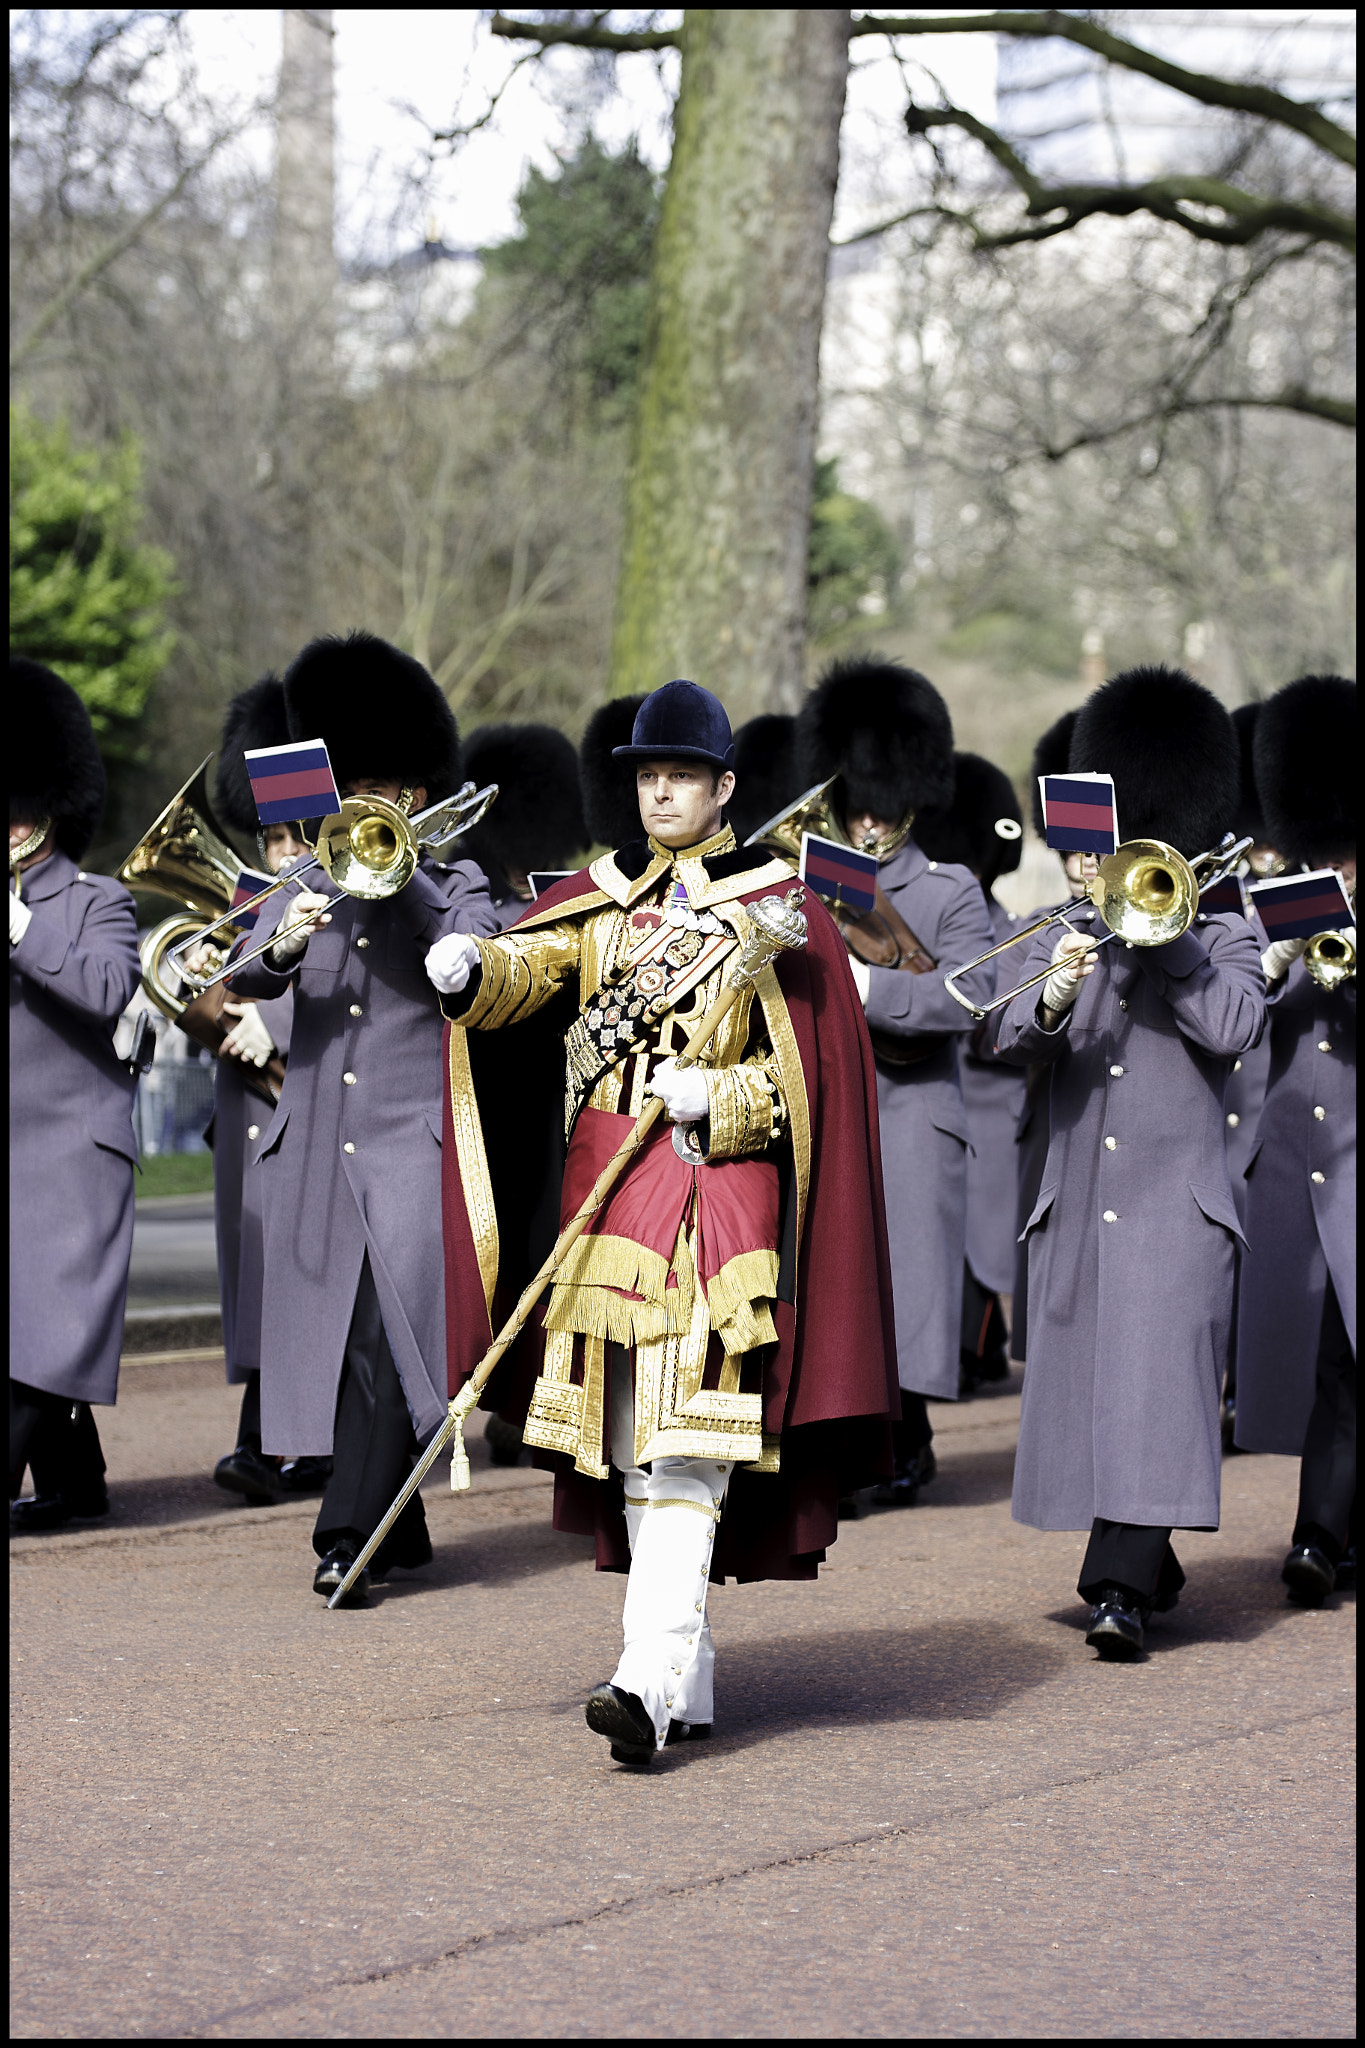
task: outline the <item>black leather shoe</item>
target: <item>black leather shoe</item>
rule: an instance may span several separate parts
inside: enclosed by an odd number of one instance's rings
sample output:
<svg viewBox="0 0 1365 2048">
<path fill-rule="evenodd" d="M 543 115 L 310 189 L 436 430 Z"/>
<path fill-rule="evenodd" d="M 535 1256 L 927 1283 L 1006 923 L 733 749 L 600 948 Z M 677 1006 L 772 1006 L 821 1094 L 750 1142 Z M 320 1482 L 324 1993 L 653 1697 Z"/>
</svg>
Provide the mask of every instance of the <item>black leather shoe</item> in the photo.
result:
<svg viewBox="0 0 1365 2048">
<path fill-rule="evenodd" d="M 1288 1589 L 1288 1597 L 1292 1603 L 1305 1607 L 1320 1607 L 1335 1588 L 1337 1582 L 1335 1569 L 1324 1553 L 1314 1545 L 1302 1544 L 1293 1547 L 1285 1558 L 1281 1576 Z"/>
<path fill-rule="evenodd" d="M 1335 1570 L 1335 1591 L 1356 1591 L 1356 1550 L 1353 1544 L 1344 1553 Z"/>
<path fill-rule="evenodd" d="M 665 1746 L 670 1746 L 690 1740 L 710 1740 L 712 1733 L 712 1724 L 689 1724 L 672 1719 L 667 1733 Z"/>
<path fill-rule="evenodd" d="M 585 1718 L 590 1729 L 610 1740 L 612 1760 L 645 1769 L 651 1763 L 657 1746 L 654 1726 L 640 1698 L 609 1683 L 594 1687 L 585 1704 Z"/>
<path fill-rule="evenodd" d="M 330 1457 L 307 1456 L 287 1461 L 279 1468 L 278 1485 L 281 1494 L 300 1495 L 323 1490 L 332 1475 L 333 1461 Z"/>
<path fill-rule="evenodd" d="M 891 1480 L 878 1483 L 872 1488 L 871 1498 L 873 1505 L 883 1507 L 913 1507 L 917 1502 L 919 1486 L 915 1464 L 913 1460 L 910 1465 L 897 1471 Z"/>
<path fill-rule="evenodd" d="M 59 1495 L 47 1496 L 36 1496 L 12 1502 L 10 1508 L 10 1527 L 13 1534 L 41 1533 L 65 1527 L 70 1518 L 70 1512 L 64 1499 Z"/>
<path fill-rule="evenodd" d="M 250 1505 L 275 1505 L 279 1498 L 279 1473 L 277 1468 L 266 1460 L 251 1445 L 239 1445 L 233 1452 L 219 1461 L 213 1475 L 216 1483 L 225 1490 L 240 1496 Z"/>
<path fill-rule="evenodd" d="M 1140 1609 L 1117 1587 L 1104 1587 L 1092 1609 L 1085 1639 L 1087 1646 L 1095 1648 L 1103 1660 L 1130 1661 L 1142 1654 L 1144 1646 L 1143 1617 Z"/>
<path fill-rule="evenodd" d="M 342 1544 L 334 1547 L 319 1563 L 313 1581 L 313 1591 L 330 1599 L 342 1583 L 358 1555 L 358 1545 Z M 367 1604 L 371 1573 L 367 1569 L 361 1572 L 344 1600 L 339 1604 L 344 1607 L 358 1607 Z"/>
<path fill-rule="evenodd" d="M 491 1464 L 501 1467 L 514 1467 L 519 1463 L 523 1448 L 523 1432 L 496 1415 L 489 1415 L 486 1425 L 485 1437 L 489 1450 Z"/>
</svg>

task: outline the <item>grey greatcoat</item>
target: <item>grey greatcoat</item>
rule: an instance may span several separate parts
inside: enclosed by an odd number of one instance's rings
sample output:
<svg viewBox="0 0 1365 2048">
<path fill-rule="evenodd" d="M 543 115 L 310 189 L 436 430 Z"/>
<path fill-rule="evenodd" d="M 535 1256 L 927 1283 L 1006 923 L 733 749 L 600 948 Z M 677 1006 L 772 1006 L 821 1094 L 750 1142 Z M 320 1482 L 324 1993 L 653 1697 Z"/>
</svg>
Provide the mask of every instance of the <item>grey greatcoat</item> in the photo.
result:
<svg viewBox="0 0 1365 2048">
<path fill-rule="evenodd" d="M 1235 1201 L 1244 1226 L 1246 1218 L 1246 1185 L 1244 1176 L 1252 1156 L 1269 1075 L 1271 1055 L 1271 1032 L 1267 1028 L 1258 1044 L 1233 1063 L 1224 1102 L 1224 1123 L 1229 1171 Z"/>
<path fill-rule="evenodd" d="M 1211 1528 L 1218 1524 L 1221 1455 L 1219 1409 L 1233 1301 L 1234 1244 L 1241 1234 L 1227 1173 L 1222 1104 L 1230 1063 L 1257 1041 L 1265 1016 L 1265 986 L 1253 929 L 1238 916 L 1213 916 L 1165 947 L 1129 950 L 1117 941 L 1103 948 L 1074 1005 L 1053 1033 L 1037 1022 L 1040 987 L 1009 1004 L 996 1035 L 1001 1052 L 1022 1064 L 1050 1061 L 1049 1148 L 1039 1197 L 1025 1229 L 1029 1244 L 1029 1333 L 1013 1505 L 1014 1519 L 1047 1529 L 1088 1530 L 1096 1517 L 1138 1525 Z M 1056 929 L 1041 933 L 1030 949 L 1025 974 L 1045 966 L 1056 942 Z M 1071 920 L 1081 933 L 1099 927 L 1098 915 L 1087 907 Z"/>
<path fill-rule="evenodd" d="M 140 979 L 134 906 L 126 890 L 110 878 L 82 871 L 57 850 L 22 875 L 22 899 L 34 913 L 20 942 L 10 947 L 10 1376 L 52 1394 L 94 1404 L 115 1402 L 134 1218 L 133 1075 L 113 1051 L 114 1030 Z"/>
<path fill-rule="evenodd" d="M 1010 1294 L 1013 1286 L 1017 1232 L 1017 1132 L 1024 1105 L 1025 1075 L 1017 1068 L 994 1055 L 995 1018 L 991 1015 L 962 1040 L 960 1075 L 970 1143 L 966 1171 L 966 1260 L 979 1284 L 988 1292 Z M 987 898 L 995 944 L 1003 943 L 1022 922 L 994 900 Z M 998 980 L 1022 954 L 1018 951 L 994 963 Z"/>
<path fill-rule="evenodd" d="M 292 981 L 296 990 L 289 1063 L 280 1103 L 249 1152 L 247 1172 L 261 1171 L 264 1248 L 262 1392 L 262 1449 L 292 1456 L 331 1454 L 338 1387 L 357 1288 L 368 1251 L 385 1330 L 418 1436 L 429 1436 L 447 1408 L 440 1158 L 443 1072 L 439 1001 L 424 971 L 425 953 L 438 938 L 456 930 L 487 937 L 498 929 L 483 873 L 470 861 L 440 866 L 424 854 L 412 879 L 396 897 L 373 903 L 338 894 L 329 923 L 315 934 L 290 974 L 278 974 L 263 957 L 231 977 L 234 991 L 258 998 L 278 997 Z M 253 943 L 267 939 L 289 902 L 287 891 L 263 912 Z M 324 879 L 308 885 L 336 895 Z"/>
<path fill-rule="evenodd" d="M 1015 1238 L 1013 1250 L 1013 1288 L 1010 1319 L 1010 1356 L 1018 1362 L 1027 1358 L 1028 1249 L 1025 1228 L 1037 1202 L 1049 1145 L 1048 1106 L 1050 1066 L 1036 1063 L 1026 1070 L 1016 1133 L 1016 1183 Z M 997 961 L 997 992 L 1001 994 L 1028 977 L 1024 970 L 1025 950 L 1021 948 Z M 1025 928 L 1061 905 L 1054 902 L 1033 908 L 1021 921 Z M 1060 935 L 1060 926 L 1050 927 L 1053 946 Z M 996 1013 L 992 1023 L 998 1027 L 1001 1013 Z"/>
<path fill-rule="evenodd" d="M 900 1385 L 906 1390 L 955 1400 L 959 1387 L 962 1279 L 966 1240 L 968 1125 L 958 1071 L 957 1046 L 973 1026 L 972 1017 L 944 988 L 944 974 L 991 947 L 991 927 L 980 885 L 966 867 L 930 862 L 912 838 L 880 869 L 883 891 L 938 965 L 936 971 L 919 974 L 872 967 L 866 1013 L 875 1048 L 883 1036 L 918 1059 L 903 1065 L 877 1054 L 878 1098 L 886 1208 L 891 1253 Z M 979 1001 L 989 997 L 995 983 L 993 962 L 963 983 L 964 992 Z"/>
<path fill-rule="evenodd" d="M 261 1304 L 264 1253 L 261 1174 L 246 1171 L 248 1151 L 272 1116 L 271 1107 L 248 1084 L 245 1064 L 229 1056 L 216 1062 L 214 1114 L 206 1135 L 213 1149 L 215 1234 L 228 1384 L 241 1384 L 260 1368 Z M 258 1005 L 280 1055 L 288 1054 L 294 995 L 291 988 L 283 996 Z"/>
<path fill-rule="evenodd" d="M 1300 1456 L 1314 1400 L 1318 1341 L 1329 1273 L 1354 1350 L 1356 1307 L 1356 987 L 1352 981 L 1329 994 L 1296 962 L 1269 995 L 1271 1068 L 1252 1158 L 1246 1170 L 1246 1227 L 1251 1253 L 1243 1261 L 1238 1318 L 1236 1443 L 1246 1449 Z"/>
</svg>

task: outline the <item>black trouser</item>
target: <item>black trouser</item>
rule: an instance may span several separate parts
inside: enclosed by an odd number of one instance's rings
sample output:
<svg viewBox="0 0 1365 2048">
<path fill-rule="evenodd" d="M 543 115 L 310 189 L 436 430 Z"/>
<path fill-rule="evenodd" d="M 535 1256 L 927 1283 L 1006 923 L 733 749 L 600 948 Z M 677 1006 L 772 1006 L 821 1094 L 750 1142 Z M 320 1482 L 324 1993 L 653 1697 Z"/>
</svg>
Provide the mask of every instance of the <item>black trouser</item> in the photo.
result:
<svg viewBox="0 0 1365 2048">
<path fill-rule="evenodd" d="M 915 1457 L 931 1443 L 934 1435 L 929 1419 L 924 1395 L 901 1389 L 901 1421 L 892 1425 L 894 1463 L 897 1471 L 903 1471 Z"/>
<path fill-rule="evenodd" d="M 364 1261 L 347 1341 L 337 1401 L 332 1474 L 326 1485 L 313 1538 L 314 1551 L 322 1557 L 343 1540 L 365 1543 L 411 1472 L 417 1442 L 404 1392 L 383 1326 L 378 1296 L 367 1255 Z M 414 1494 L 373 1560 L 375 1569 L 426 1564 L 432 1556 L 420 1494 Z"/>
<path fill-rule="evenodd" d="M 983 1287 L 967 1264 L 964 1268 L 964 1281 L 960 1344 L 963 1364 L 989 1357 L 1005 1362 L 1008 1333 L 998 1294 Z"/>
<path fill-rule="evenodd" d="M 10 1379 L 10 1500 L 19 1497 L 26 1467 L 32 1471 L 36 1498 L 63 1497 L 77 1513 L 83 1505 L 102 1505 L 105 1498 L 105 1463 L 95 1422 L 89 1405 Z"/>
<path fill-rule="evenodd" d="M 243 1385 L 243 1391 L 236 1442 L 238 1448 L 248 1448 L 260 1455 L 261 1448 L 260 1374 L 258 1370 L 250 1373 Z"/>
<path fill-rule="evenodd" d="M 1095 1601 L 1105 1587 L 1113 1586 L 1133 1597 L 1138 1605 L 1146 1607 L 1179 1593 L 1186 1580 L 1170 1543 L 1171 1528 L 1113 1522 L 1097 1516 L 1094 1522 L 1076 1590 L 1084 1600 Z"/>
<path fill-rule="evenodd" d="M 1356 1361 L 1332 1283 L 1329 1276 L 1318 1346 L 1315 1399 L 1307 1430 L 1302 1462 L 1297 1520 L 1292 1539 L 1294 1545 L 1311 1544 L 1322 1550 L 1334 1566 L 1355 1539 L 1354 1524 L 1356 1472 Z"/>
</svg>

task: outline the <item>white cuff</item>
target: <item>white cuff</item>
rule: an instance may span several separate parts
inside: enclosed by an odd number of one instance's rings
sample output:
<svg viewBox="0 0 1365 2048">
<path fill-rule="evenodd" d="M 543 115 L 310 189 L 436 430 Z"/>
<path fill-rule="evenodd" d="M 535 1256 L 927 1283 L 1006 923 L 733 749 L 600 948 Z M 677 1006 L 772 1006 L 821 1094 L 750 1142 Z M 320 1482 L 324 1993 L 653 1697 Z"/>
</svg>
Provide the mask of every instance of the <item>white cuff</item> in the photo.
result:
<svg viewBox="0 0 1365 2048">
<path fill-rule="evenodd" d="M 23 937 L 31 921 L 32 915 L 31 909 L 11 892 L 9 915 L 9 935 L 11 945 L 17 945 Z"/>
<path fill-rule="evenodd" d="M 850 954 L 849 963 L 858 991 L 860 1000 L 865 1009 L 870 995 L 870 965 Z"/>
</svg>

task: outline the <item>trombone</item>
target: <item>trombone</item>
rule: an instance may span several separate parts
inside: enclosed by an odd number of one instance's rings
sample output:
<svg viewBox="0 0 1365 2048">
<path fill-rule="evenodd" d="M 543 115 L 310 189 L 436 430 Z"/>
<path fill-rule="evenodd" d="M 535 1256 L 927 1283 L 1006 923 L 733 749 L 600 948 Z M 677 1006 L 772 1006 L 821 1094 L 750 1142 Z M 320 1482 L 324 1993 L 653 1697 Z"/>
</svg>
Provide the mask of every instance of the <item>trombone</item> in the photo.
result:
<svg viewBox="0 0 1365 2048">
<path fill-rule="evenodd" d="M 1116 938 L 1138 947 L 1163 945 L 1182 935 L 1194 919 L 1201 889 L 1195 870 L 1212 862 L 1212 871 L 1203 877 L 1206 889 L 1225 878 L 1253 842 L 1249 836 L 1236 841 L 1228 832 L 1218 846 L 1187 860 L 1174 847 L 1153 838 L 1128 841 L 1100 861 L 1096 877 L 1086 885 L 1086 895 L 1109 928 L 1104 937 L 1089 943 L 1084 951 L 1094 952 Z M 1051 961 L 1040 972 L 980 1007 L 954 985 L 960 978 L 1055 923 L 1074 931 L 1070 918 L 1075 905 L 1067 904 L 944 976 L 945 988 L 978 1021 L 1044 980 L 1054 969 Z"/>
<path fill-rule="evenodd" d="M 275 881 L 256 896 L 180 939 L 166 956 L 171 969 L 198 994 L 217 985 L 245 964 L 260 957 L 274 942 L 275 934 L 247 953 L 223 962 L 207 975 L 187 967 L 186 955 L 226 927 L 230 929 L 281 889 L 293 887 L 307 871 L 319 866 L 342 892 L 366 900 L 382 900 L 399 892 L 411 878 L 423 847 L 442 843 L 475 826 L 499 793 L 496 783 L 477 790 L 471 780 L 449 797 L 410 818 L 400 805 L 375 795 L 345 798 L 338 812 L 322 820 L 311 855 L 286 863 Z"/>
</svg>

